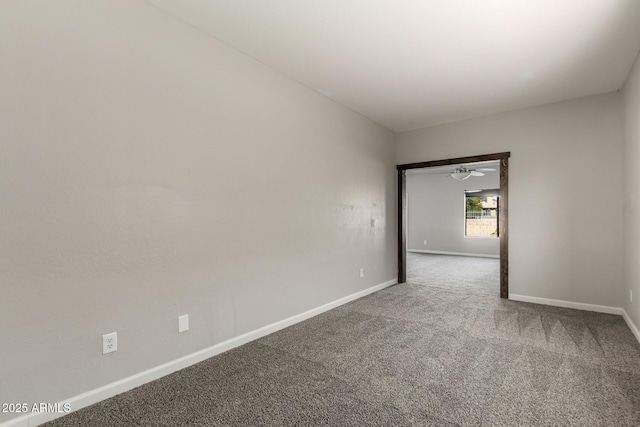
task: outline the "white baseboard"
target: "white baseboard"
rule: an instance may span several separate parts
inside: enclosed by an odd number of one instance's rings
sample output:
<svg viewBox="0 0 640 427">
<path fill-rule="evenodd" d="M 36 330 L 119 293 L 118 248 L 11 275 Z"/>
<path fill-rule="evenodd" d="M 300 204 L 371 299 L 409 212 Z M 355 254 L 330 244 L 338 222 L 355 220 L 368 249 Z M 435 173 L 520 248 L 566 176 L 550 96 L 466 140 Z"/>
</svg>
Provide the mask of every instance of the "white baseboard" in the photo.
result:
<svg viewBox="0 0 640 427">
<path fill-rule="evenodd" d="M 480 254 L 474 253 L 467 253 L 453 252 L 441 251 L 425 250 L 411 249 L 407 249 L 407 252 L 421 253 L 434 254 L 451 255 L 460 256 L 477 257 L 492 258 L 499 258 L 499 255 Z"/>
<path fill-rule="evenodd" d="M 509 300 L 533 303 L 552 306 L 590 311 L 611 314 L 622 315 L 623 311 L 622 308 L 618 307 L 606 306 L 582 303 L 560 300 L 550 299 L 535 297 L 513 294 L 509 293 Z"/>
<path fill-rule="evenodd" d="M 224 352 L 300 322 L 367 295 L 393 285 L 397 283 L 397 279 L 393 279 L 307 311 L 222 342 L 207 348 L 161 365 L 62 401 L 57 405 L 62 408 L 65 403 L 71 404 L 71 412 L 75 411 L 129 390 Z M 30 413 L 1 423 L 0 427 L 32 427 L 63 416 L 68 413 L 51 413 L 40 412 Z"/>
<path fill-rule="evenodd" d="M 638 341 L 640 344 L 640 331 L 636 325 L 633 322 L 630 317 L 623 308 L 622 311 L 622 315 L 627 324 Z"/>
</svg>

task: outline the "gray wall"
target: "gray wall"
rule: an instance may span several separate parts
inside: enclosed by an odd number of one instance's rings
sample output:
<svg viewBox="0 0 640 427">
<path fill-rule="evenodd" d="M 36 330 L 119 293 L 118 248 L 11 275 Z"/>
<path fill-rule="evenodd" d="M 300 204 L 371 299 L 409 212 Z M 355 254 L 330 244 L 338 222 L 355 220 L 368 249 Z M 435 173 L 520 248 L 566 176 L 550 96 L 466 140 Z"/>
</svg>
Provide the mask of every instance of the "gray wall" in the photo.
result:
<svg viewBox="0 0 640 427">
<path fill-rule="evenodd" d="M 143 2 L 116 1 L 29 1 L 2 2 L 0 9 L 0 235 L 0 337 L 0 402 L 55 402 L 95 388 L 389 280 L 396 278 L 395 146 L 392 133 L 304 87 Z M 119 331 L 119 351 L 106 357 L 101 354 L 101 334 Z M 191 331 L 177 335 L 177 315 L 190 314 Z M 365 267 L 365 278 L 359 278 L 359 267 Z"/>
<path fill-rule="evenodd" d="M 440 174 L 416 173 L 418 174 L 407 173 L 406 184 L 408 196 L 408 234 L 407 248 L 411 250 L 440 251 L 472 254 L 499 255 L 499 238 L 468 238 L 464 236 L 464 190 L 479 189 L 490 189 L 499 188 L 499 171 L 494 172 L 487 172 L 485 176 L 469 178 L 463 181 L 457 181 L 446 175 Z"/>
<path fill-rule="evenodd" d="M 0 150 L 0 337 L 0 402 L 54 402 L 85 392 L 396 277 L 395 170 L 393 134 L 142 2 L 4 1 L 0 7 Z M 404 163 L 510 150 L 510 284 L 512 293 L 611 306 L 621 306 L 640 324 L 638 187 L 640 79 L 637 63 L 625 91 L 625 284 L 636 291 L 631 305 L 622 286 L 622 96 L 613 93 L 433 127 L 398 135 L 397 161 Z M 103 357 L 99 335 L 116 330 L 119 334 L 119 352 Z M 189 313 L 192 327 L 187 334 L 176 334 L 176 316 Z M 360 266 L 366 269 L 365 279 L 357 277 Z M 0 413 L 0 422 L 12 416 Z"/>
<path fill-rule="evenodd" d="M 625 231 L 624 250 L 624 279 L 623 302 L 626 313 L 630 316 L 636 327 L 640 328 L 640 171 L 640 59 L 637 59 L 624 88 L 624 200 L 624 227 Z M 633 290 L 633 303 L 629 299 L 629 290 Z"/>
<path fill-rule="evenodd" d="M 622 271 L 622 109 L 621 94 L 617 92 L 447 124 L 400 134 L 398 138 L 397 159 L 399 164 L 507 151 L 511 152 L 509 175 L 509 207 L 510 293 L 527 296 L 617 307 L 621 307 Z"/>
</svg>

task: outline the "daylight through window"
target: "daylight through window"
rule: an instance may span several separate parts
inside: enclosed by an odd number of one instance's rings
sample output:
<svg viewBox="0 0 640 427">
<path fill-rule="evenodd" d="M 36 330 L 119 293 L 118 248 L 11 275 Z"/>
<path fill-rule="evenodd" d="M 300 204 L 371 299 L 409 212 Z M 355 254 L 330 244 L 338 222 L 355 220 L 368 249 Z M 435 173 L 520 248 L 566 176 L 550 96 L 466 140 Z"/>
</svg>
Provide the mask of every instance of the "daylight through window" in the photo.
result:
<svg viewBox="0 0 640 427">
<path fill-rule="evenodd" d="M 499 237 L 499 189 L 490 189 L 488 190 L 465 190 L 465 237 Z"/>
</svg>

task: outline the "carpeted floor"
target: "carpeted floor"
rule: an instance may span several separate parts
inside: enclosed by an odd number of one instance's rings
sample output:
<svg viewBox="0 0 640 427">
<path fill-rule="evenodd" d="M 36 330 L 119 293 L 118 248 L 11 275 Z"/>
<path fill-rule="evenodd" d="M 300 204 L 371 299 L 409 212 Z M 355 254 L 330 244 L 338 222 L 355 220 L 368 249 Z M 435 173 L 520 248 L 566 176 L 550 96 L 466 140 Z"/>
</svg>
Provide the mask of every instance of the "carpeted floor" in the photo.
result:
<svg viewBox="0 0 640 427">
<path fill-rule="evenodd" d="M 498 260 L 408 253 L 408 284 L 393 286 L 163 378 L 51 422 L 47 426 L 305 426 L 445 426 L 464 425 L 511 426 L 515 425 L 640 426 L 640 346 L 621 317 L 498 299 Z"/>
</svg>

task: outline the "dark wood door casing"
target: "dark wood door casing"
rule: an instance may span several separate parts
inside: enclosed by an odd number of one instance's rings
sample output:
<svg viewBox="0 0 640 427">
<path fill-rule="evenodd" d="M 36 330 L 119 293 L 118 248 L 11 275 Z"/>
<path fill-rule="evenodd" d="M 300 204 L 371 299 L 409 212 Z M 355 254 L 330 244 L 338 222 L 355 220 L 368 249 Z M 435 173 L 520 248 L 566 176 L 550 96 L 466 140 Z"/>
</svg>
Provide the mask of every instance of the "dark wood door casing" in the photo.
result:
<svg viewBox="0 0 640 427">
<path fill-rule="evenodd" d="M 499 218 L 500 274 L 500 297 L 507 299 L 509 294 L 508 275 L 508 168 L 510 152 L 497 153 L 439 160 L 397 165 L 398 177 L 397 183 L 398 187 L 398 283 L 406 283 L 407 205 L 406 178 L 406 170 L 469 163 L 500 160 L 500 194 L 499 199 L 500 203 Z"/>
</svg>

